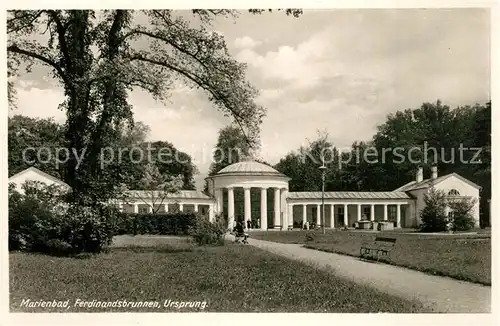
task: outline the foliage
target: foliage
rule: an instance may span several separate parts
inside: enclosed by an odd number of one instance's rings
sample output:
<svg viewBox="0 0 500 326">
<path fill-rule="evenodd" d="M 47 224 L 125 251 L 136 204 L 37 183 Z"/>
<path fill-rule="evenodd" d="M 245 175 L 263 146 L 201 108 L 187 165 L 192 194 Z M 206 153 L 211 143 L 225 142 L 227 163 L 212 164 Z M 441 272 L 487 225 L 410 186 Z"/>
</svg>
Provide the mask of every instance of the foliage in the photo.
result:
<svg viewBox="0 0 500 326">
<path fill-rule="evenodd" d="M 59 153 L 55 150 L 62 147 L 63 127 L 52 119 L 46 119 L 32 118 L 20 115 L 15 115 L 8 118 L 8 169 L 9 177 L 28 168 L 33 166 L 55 177 L 61 178 L 56 158 L 64 159 L 63 151 Z M 43 147 L 44 150 L 37 151 Z"/>
<path fill-rule="evenodd" d="M 171 177 L 165 174 L 161 174 L 157 166 L 152 163 L 145 164 L 143 178 L 139 180 L 138 184 L 140 189 L 146 189 L 140 192 L 144 195 L 139 195 L 132 191 L 122 191 L 124 201 L 137 199 L 141 200 L 150 207 L 153 214 L 157 214 L 160 208 L 168 196 L 178 192 L 182 184 L 182 180 L 180 176 L 175 177 Z"/>
<path fill-rule="evenodd" d="M 175 235 L 187 235 L 190 227 L 195 224 L 195 213 L 187 213 L 179 212 L 179 213 L 157 214 L 159 215 L 147 214 L 134 214 L 120 213 L 117 225 L 117 235 L 127 234 L 131 234 L 135 235 L 140 234 Z"/>
<path fill-rule="evenodd" d="M 213 160 L 209 170 L 209 176 L 215 175 L 217 172 L 230 165 L 241 161 L 251 156 L 251 145 L 244 134 L 238 126 L 234 125 L 229 125 L 219 130 L 218 138 L 213 155 Z"/>
<path fill-rule="evenodd" d="M 188 190 L 195 190 L 194 177 L 198 172 L 197 168 L 193 162 L 190 155 L 175 148 L 173 144 L 166 141 L 158 141 L 154 142 L 143 142 L 140 147 L 144 150 L 147 147 L 151 148 L 151 152 L 152 162 L 147 162 L 154 164 L 158 169 L 159 174 L 166 176 L 178 176 L 180 179 L 179 189 Z M 143 181 L 131 185 L 131 189 L 149 189 L 144 187 Z M 140 181 L 140 177 L 135 179 Z M 143 173 L 142 178 L 146 175 Z"/>
<path fill-rule="evenodd" d="M 334 181 L 338 179 L 338 157 L 336 154 L 337 150 L 332 143 L 327 132 L 323 131 L 319 131 L 315 140 L 308 140 L 308 146 L 302 146 L 296 151 L 291 152 L 277 163 L 275 167 L 277 170 L 290 177 L 289 187 L 290 191 L 321 191 L 322 181 L 321 172 L 319 168 L 324 160 L 326 168 L 325 190 L 329 190 L 338 189 L 338 184 Z"/>
<path fill-rule="evenodd" d="M 463 198 L 459 199 L 453 199 L 448 201 L 448 205 L 452 212 L 452 217 L 450 222 L 453 231 L 466 231 L 474 228 L 476 223 L 473 215 L 472 211 L 477 202 L 477 199 L 467 198 Z"/>
<path fill-rule="evenodd" d="M 420 215 L 421 221 L 420 230 L 423 232 L 439 232 L 447 230 L 448 218 L 446 214 L 447 201 L 445 192 L 438 190 L 431 186 L 428 193 L 424 194 L 424 198 L 425 206 L 421 211 Z"/>
<path fill-rule="evenodd" d="M 207 217 L 198 215 L 195 220 L 195 223 L 190 228 L 188 233 L 195 243 L 201 246 L 204 245 L 224 245 L 224 237 L 226 233 L 227 229 L 227 225 L 222 218 L 216 217 L 215 222 L 210 222 Z"/>
<path fill-rule="evenodd" d="M 287 9 L 276 9 L 279 11 L 284 10 L 287 16 L 290 15 L 291 15 L 296 18 L 301 16 L 303 14 L 303 10 L 301 9 L 293 8 L 289 8 Z M 273 9 L 249 9 L 249 12 L 255 14 L 260 14 L 266 11 L 272 12 Z"/>
<path fill-rule="evenodd" d="M 59 187 L 38 182 L 29 181 L 23 184 L 24 193 L 17 192 L 13 187 L 9 187 L 9 250 L 18 250 L 34 252 L 41 252 L 56 255 L 73 255 L 84 252 L 99 253 L 109 245 L 115 232 L 117 210 L 105 205 L 88 207 L 67 204 L 64 198 L 67 194 Z"/>
<path fill-rule="evenodd" d="M 306 232 L 305 235 L 305 242 L 312 242 L 316 241 L 317 237 L 315 232 Z"/>
<path fill-rule="evenodd" d="M 191 21 L 171 10 L 107 10 L 97 12 L 93 10 L 17 10 L 8 12 L 7 27 L 8 39 L 7 46 L 9 75 L 22 74 L 19 68 L 25 67 L 28 71 L 34 63 L 49 67 L 52 76 L 62 85 L 66 99 L 60 106 L 66 113 L 64 146 L 74 152 L 64 166 L 63 178 L 72 188 L 72 200 L 84 206 L 113 198 L 115 186 L 125 181 L 118 164 L 108 169 L 101 169 L 101 149 L 116 143 L 122 133 L 124 124 L 133 122 L 132 107 L 128 100 L 128 91 L 137 88 L 147 91 L 156 99 L 165 100 L 174 86 L 179 82 L 204 92 L 208 98 L 222 113 L 231 116 L 251 141 L 257 135 L 265 110 L 254 101 L 259 92 L 246 81 L 245 64 L 239 63 L 231 57 L 223 36 L 206 28 L 219 16 L 233 15 L 231 10 L 193 10 L 194 19 Z M 137 44 L 149 44 L 148 48 L 140 49 Z M 79 165 L 76 157 L 86 157 Z M 39 37 L 47 32 L 48 38 Z M 149 22 L 142 26 L 140 20 Z"/>
<path fill-rule="evenodd" d="M 59 239 L 49 239 L 44 244 L 48 253 L 55 256 L 66 256 L 71 254 L 73 250 L 72 246 L 67 242 L 63 240 Z"/>
<path fill-rule="evenodd" d="M 45 244 L 51 238 L 57 237 L 60 230 L 59 225 L 64 219 L 67 209 L 63 204 L 63 194 L 60 188 L 52 185 L 48 186 L 42 183 L 33 181 L 28 181 L 22 185 L 23 193 L 17 191 L 13 182 L 9 186 L 9 250 L 46 251 Z"/>
</svg>

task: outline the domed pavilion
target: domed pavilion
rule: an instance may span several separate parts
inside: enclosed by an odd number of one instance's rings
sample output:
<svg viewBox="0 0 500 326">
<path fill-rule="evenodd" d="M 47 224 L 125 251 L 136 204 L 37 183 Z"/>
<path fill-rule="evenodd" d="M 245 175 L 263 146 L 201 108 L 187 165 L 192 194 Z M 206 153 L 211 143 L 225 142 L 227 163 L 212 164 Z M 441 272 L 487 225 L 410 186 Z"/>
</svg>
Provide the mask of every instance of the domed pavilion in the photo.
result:
<svg viewBox="0 0 500 326">
<path fill-rule="evenodd" d="M 248 221 L 252 221 L 252 207 L 251 192 L 256 191 L 260 192 L 260 216 L 255 220 L 258 220 L 258 228 L 264 230 L 268 229 L 268 220 L 271 218 L 268 213 L 268 192 L 272 190 L 272 228 L 284 228 L 289 226 L 282 221 L 287 221 L 287 206 L 286 202 L 288 195 L 288 183 L 290 178 L 279 172 L 273 168 L 265 164 L 250 160 L 247 160 L 229 165 L 218 172 L 216 175 L 206 178 L 208 182 L 209 195 L 215 197 L 215 212 L 219 214 L 223 214 L 223 199 L 227 197 L 227 210 L 228 226 L 230 227 L 235 224 L 235 190 L 242 189 L 244 193 L 244 222 L 246 226 Z"/>
</svg>

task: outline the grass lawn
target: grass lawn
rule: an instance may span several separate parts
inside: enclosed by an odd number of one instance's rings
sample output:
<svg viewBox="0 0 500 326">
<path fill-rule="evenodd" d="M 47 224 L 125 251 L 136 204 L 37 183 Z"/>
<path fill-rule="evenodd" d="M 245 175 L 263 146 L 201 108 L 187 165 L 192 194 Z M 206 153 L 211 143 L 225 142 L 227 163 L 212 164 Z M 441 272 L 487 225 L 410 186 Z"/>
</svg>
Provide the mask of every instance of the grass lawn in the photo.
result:
<svg viewBox="0 0 500 326">
<path fill-rule="evenodd" d="M 249 246 L 230 244 L 220 247 L 197 248 L 187 244 L 183 247 L 180 243 L 173 246 L 161 245 L 156 247 L 114 248 L 108 253 L 85 259 L 52 257 L 38 254 L 10 253 L 10 312 L 45 312 L 50 311 L 73 312 L 117 312 L 122 311 L 187 312 L 200 311 L 200 308 L 179 309 L 162 307 L 165 300 L 180 301 L 204 301 L 208 304 L 203 311 L 222 312 L 419 312 L 423 310 L 421 303 L 407 301 L 336 277 L 332 274 Z M 75 299 L 109 301 L 124 299 L 128 301 L 158 301 L 158 308 L 73 308 Z M 70 300 L 68 311 L 64 308 L 45 309 L 20 307 L 22 299 L 34 300 Z"/>
<path fill-rule="evenodd" d="M 491 285 L 491 238 L 489 234 L 477 235 L 440 235 L 402 234 L 398 232 L 387 232 L 377 233 L 338 231 L 328 230 L 324 236 L 321 231 L 314 231 L 317 239 L 306 243 L 305 238 L 306 231 L 280 232 L 255 232 L 251 234 L 251 238 L 286 243 L 302 243 L 309 248 L 355 256 L 359 256 L 360 246 L 365 242 L 373 241 L 377 235 L 397 238 L 397 242 L 389 258 L 382 258 L 381 261 L 392 264 L 406 267 L 432 274 L 452 277 L 458 279 L 487 285 Z"/>
</svg>

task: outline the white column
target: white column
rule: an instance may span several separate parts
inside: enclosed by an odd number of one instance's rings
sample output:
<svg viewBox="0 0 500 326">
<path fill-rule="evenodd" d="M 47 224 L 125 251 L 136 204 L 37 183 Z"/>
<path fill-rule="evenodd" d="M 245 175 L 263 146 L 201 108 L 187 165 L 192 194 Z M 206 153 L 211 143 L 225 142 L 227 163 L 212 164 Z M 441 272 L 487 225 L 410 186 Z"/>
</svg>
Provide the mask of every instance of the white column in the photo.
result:
<svg viewBox="0 0 500 326">
<path fill-rule="evenodd" d="M 215 223 L 215 204 L 209 204 L 209 221 L 213 223 L 214 221 Z"/>
<path fill-rule="evenodd" d="M 384 204 L 384 218 L 383 216 L 384 221 L 387 221 L 388 219 L 388 205 L 386 204 Z"/>
<path fill-rule="evenodd" d="M 231 187 L 227 189 L 228 191 L 228 227 L 231 231 L 233 229 L 234 225 L 234 188 Z"/>
<path fill-rule="evenodd" d="M 287 204 L 288 210 L 287 215 L 288 223 L 288 227 L 293 229 L 293 225 L 294 221 L 293 216 L 294 205 L 293 204 L 289 204 L 288 206 Z"/>
<path fill-rule="evenodd" d="M 331 204 L 330 207 L 330 228 L 335 228 L 335 223 L 334 208 L 334 204 Z"/>
<path fill-rule="evenodd" d="M 164 209 L 165 213 L 168 213 L 168 203 L 165 203 L 164 205 Z"/>
<path fill-rule="evenodd" d="M 348 226 L 348 204 L 344 204 L 344 225 L 347 226 Z"/>
<path fill-rule="evenodd" d="M 134 209 L 134 213 L 137 214 L 139 211 L 139 205 L 136 203 L 133 204 Z"/>
<path fill-rule="evenodd" d="M 198 205 L 200 204 L 194 204 L 194 212 L 198 212 Z"/>
<path fill-rule="evenodd" d="M 376 220 L 375 219 L 375 205 L 373 204 L 371 204 L 370 219 L 372 221 Z"/>
<path fill-rule="evenodd" d="M 219 189 L 216 189 L 214 193 L 215 194 L 216 204 L 215 209 L 215 213 L 220 214 L 222 214 L 223 208 L 223 191 L 220 187 Z"/>
<path fill-rule="evenodd" d="M 155 205 L 152 204 L 150 205 L 148 205 L 148 211 L 150 214 L 153 213 L 153 206 Z"/>
<path fill-rule="evenodd" d="M 275 188 L 274 191 L 274 219 L 273 228 L 278 228 L 280 225 L 280 190 L 279 188 Z"/>
<path fill-rule="evenodd" d="M 321 205 L 319 204 L 317 204 L 316 225 L 316 226 L 320 226 L 321 224 Z"/>
<path fill-rule="evenodd" d="M 181 212 L 185 211 L 183 210 L 184 206 L 183 208 L 183 203 L 180 203 L 179 206 L 179 211 Z"/>
<path fill-rule="evenodd" d="M 397 217 L 396 222 L 397 220 L 397 226 L 398 228 L 401 227 L 401 204 L 397 204 L 397 208 L 396 213 L 397 211 Z"/>
<path fill-rule="evenodd" d="M 287 230 L 288 226 L 288 206 L 286 201 L 287 195 L 287 189 L 282 189 L 281 192 L 281 201 L 280 206 L 281 204 L 282 220 L 282 230 Z"/>
<path fill-rule="evenodd" d="M 360 221 L 362 217 L 362 215 L 361 204 L 357 204 L 357 220 Z"/>
<path fill-rule="evenodd" d="M 246 188 L 248 187 L 244 188 L 244 218 L 245 228 L 247 228 L 247 221 L 251 220 L 251 203 L 250 188 Z"/>
<path fill-rule="evenodd" d="M 261 230 L 267 230 L 268 226 L 267 225 L 267 216 L 268 218 L 267 211 L 267 188 L 261 188 L 261 205 L 260 222 L 260 226 Z"/>
<path fill-rule="evenodd" d="M 304 204 L 302 206 L 302 214 L 303 212 L 302 219 L 303 225 L 304 227 L 307 221 L 307 206 L 308 205 Z"/>
</svg>

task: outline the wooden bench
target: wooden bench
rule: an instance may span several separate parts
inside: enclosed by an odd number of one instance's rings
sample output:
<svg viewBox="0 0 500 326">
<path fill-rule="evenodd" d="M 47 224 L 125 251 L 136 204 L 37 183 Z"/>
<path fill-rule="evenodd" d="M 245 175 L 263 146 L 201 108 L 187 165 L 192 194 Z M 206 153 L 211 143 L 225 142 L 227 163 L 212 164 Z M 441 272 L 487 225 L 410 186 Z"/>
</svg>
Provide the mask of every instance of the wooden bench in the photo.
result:
<svg viewBox="0 0 500 326">
<path fill-rule="evenodd" d="M 360 251 L 360 256 L 363 258 L 368 257 L 375 258 L 376 256 L 377 262 L 381 256 L 388 256 L 394 247 L 396 242 L 396 238 L 376 237 L 373 243 L 369 244 L 362 244 Z"/>
</svg>

